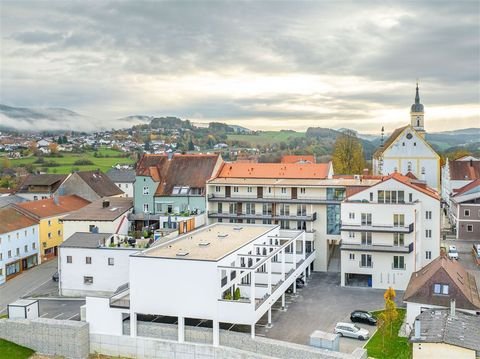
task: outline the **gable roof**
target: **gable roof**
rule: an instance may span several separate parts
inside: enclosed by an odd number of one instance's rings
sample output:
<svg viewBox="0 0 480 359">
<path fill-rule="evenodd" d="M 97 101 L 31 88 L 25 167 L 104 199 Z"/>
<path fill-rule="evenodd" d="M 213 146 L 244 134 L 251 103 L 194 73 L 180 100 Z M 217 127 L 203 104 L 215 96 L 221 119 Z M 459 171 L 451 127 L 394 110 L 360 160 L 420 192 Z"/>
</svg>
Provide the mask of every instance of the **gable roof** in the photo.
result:
<svg viewBox="0 0 480 359">
<path fill-rule="evenodd" d="M 455 296 L 456 303 L 458 308 L 476 310 L 480 309 L 480 295 L 476 284 L 475 277 L 469 273 L 456 261 L 447 258 L 446 254 L 443 254 L 437 258 L 420 270 L 412 274 L 403 298 L 404 301 L 414 302 L 449 307 L 451 296 Z M 443 284 L 449 284 L 449 295 L 434 295 L 432 285 L 436 282 Z"/>
<path fill-rule="evenodd" d="M 467 160 L 469 161 L 455 160 L 457 161 L 449 161 L 449 168 L 450 180 L 472 180 L 480 178 L 480 161 Z"/>
<path fill-rule="evenodd" d="M 480 178 L 477 178 L 477 179 L 458 189 L 453 189 L 454 194 L 453 197 L 459 196 L 466 193 L 471 190 L 479 186 L 480 186 Z"/>
<path fill-rule="evenodd" d="M 224 163 L 216 178 L 274 178 L 278 179 L 282 178 L 297 179 L 323 179 L 328 178 L 331 165 L 331 163 L 240 163 L 233 162 L 229 163 Z"/>
<path fill-rule="evenodd" d="M 44 199 L 45 200 L 32 201 L 16 204 L 17 207 L 28 212 L 32 215 L 40 219 L 68 213 L 79 209 L 89 204 L 91 202 L 76 195 L 69 195 L 67 196 L 58 196 L 57 200 L 58 202 L 57 204 L 54 198 Z"/>
<path fill-rule="evenodd" d="M 133 206 L 133 202 L 132 198 L 111 197 L 109 198 L 102 198 L 95 201 L 69 214 L 62 219 L 64 221 L 113 221 L 130 210 Z M 104 207 L 104 202 L 108 201 L 109 205 Z"/>
<path fill-rule="evenodd" d="M 430 309 L 422 312 L 417 318 L 421 324 L 420 337 L 416 338 L 412 329 L 410 340 L 412 342 L 419 343 L 443 343 L 473 350 L 479 353 L 480 349 L 480 316 L 460 312 L 456 311 L 454 316 L 450 316 L 450 309 Z"/>
<path fill-rule="evenodd" d="M 23 182 L 20 186 L 18 192 L 22 193 L 29 192 L 28 190 L 30 186 L 34 186 L 47 187 L 44 191 L 40 190 L 35 190 L 35 193 L 44 193 L 55 192 L 69 175 L 49 174 L 40 174 L 38 175 L 29 175 Z"/>
<path fill-rule="evenodd" d="M 7 206 L 11 204 L 24 202 L 27 201 L 25 198 L 15 195 L 10 195 L 8 196 L 1 196 L 0 199 L 0 208 L 6 207 Z"/>
<path fill-rule="evenodd" d="M 175 186 L 181 186 L 204 189 L 207 182 L 214 174 L 215 167 L 220 157 L 218 154 L 175 154 L 170 160 L 166 154 L 156 155 L 145 154 L 138 163 L 136 172 L 137 176 L 150 176 L 155 182 L 159 182 L 155 195 L 160 196 L 168 196 L 172 194 L 172 191 Z"/>
<path fill-rule="evenodd" d="M 61 242 L 60 247 L 65 248 L 87 248 L 91 249 L 103 247 L 107 242 L 107 240 L 111 238 L 113 234 L 107 233 L 100 233 L 80 232 L 76 232 L 67 239 L 62 243 Z"/>
<path fill-rule="evenodd" d="M 13 207 L 6 207 L 1 209 L 0 210 L 0 234 L 6 233 L 32 226 L 37 224 L 37 221 L 30 216 L 23 213 L 17 209 Z"/>
<path fill-rule="evenodd" d="M 283 155 L 281 159 L 281 163 L 314 163 L 316 162 L 315 157 L 314 155 Z"/>
<path fill-rule="evenodd" d="M 408 126 L 401 127 L 394 130 L 393 132 L 385 142 L 384 140 L 384 144 L 376 150 L 373 156 L 376 158 L 380 157 L 383 153 L 399 136 L 405 129 L 410 126 L 406 125 Z"/>
<path fill-rule="evenodd" d="M 107 175 L 102 172 L 97 170 L 98 171 L 90 171 L 76 172 L 75 174 L 79 176 L 95 193 L 101 197 L 106 197 L 118 195 L 123 194 L 123 193 L 112 181 Z"/>
<path fill-rule="evenodd" d="M 109 170 L 106 174 L 113 182 L 118 183 L 131 183 L 135 182 L 135 177 L 136 175 L 135 170 L 130 170 L 118 169 L 114 168 Z"/>
</svg>

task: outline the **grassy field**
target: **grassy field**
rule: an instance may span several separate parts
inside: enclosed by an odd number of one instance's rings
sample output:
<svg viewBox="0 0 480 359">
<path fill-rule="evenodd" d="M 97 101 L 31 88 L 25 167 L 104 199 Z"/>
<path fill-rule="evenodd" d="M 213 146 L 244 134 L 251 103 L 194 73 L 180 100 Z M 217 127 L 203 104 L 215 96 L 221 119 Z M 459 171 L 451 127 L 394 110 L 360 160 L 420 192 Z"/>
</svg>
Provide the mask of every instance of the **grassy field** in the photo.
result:
<svg viewBox="0 0 480 359">
<path fill-rule="evenodd" d="M 236 134 L 228 135 L 228 141 L 241 141 L 250 143 L 252 146 L 261 145 L 266 145 L 286 141 L 290 138 L 297 138 L 306 136 L 304 132 L 284 131 L 264 131 L 257 134 L 247 134 L 249 135 Z"/>
<path fill-rule="evenodd" d="M 60 166 L 48 167 L 41 163 L 34 163 L 38 158 L 34 156 L 20 159 L 15 159 L 10 161 L 12 168 L 20 165 L 33 164 L 35 169 L 46 168 L 48 173 L 53 173 L 64 174 L 72 172 L 72 170 L 76 170 L 85 171 L 99 169 L 105 172 L 109 170 L 113 166 L 117 164 L 133 164 L 133 160 L 127 157 L 121 157 L 124 153 L 106 148 L 102 148 L 97 151 L 99 156 L 109 156 L 107 157 L 94 157 L 94 151 L 88 151 L 84 153 L 61 153 L 64 157 L 44 157 L 45 161 L 57 163 Z M 92 162 L 92 165 L 77 165 L 73 164 L 78 160 L 88 160 Z"/>
<path fill-rule="evenodd" d="M 0 339 L 0 359 L 25 359 L 30 357 L 34 352 L 34 351 L 28 348 L 17 345 L 17 344 Z"/>
<path fill-rule="evenodd" d="M 406 309 L 398 309 L 398 317 L 394 323 L 392 331 L 393 335 L 390 337 L 388 329 L 385 337 L 384 347 L 383 344 L 383 338 L 380 330 L 377 331 L 367 344 L 365 348 L 368 352 L 368 356 L 377 359 L 410 359 L 412 355 L 412 349 L 411 345 L 408 341 L 408 338 L 397 336 L 406 314 Z M 376 317 L 381 312 L 380 311 L 371 313 Z"/>
</svg>

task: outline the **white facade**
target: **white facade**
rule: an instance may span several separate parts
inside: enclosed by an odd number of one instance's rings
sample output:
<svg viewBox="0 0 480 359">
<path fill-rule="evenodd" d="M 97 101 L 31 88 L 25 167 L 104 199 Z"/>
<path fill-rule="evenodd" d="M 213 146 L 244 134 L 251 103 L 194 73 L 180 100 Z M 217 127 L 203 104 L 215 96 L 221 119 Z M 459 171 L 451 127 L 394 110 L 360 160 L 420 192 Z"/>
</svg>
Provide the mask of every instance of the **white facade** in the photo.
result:
<svg viewBox="0 0 480 359">
<path fill-rule="evenodd" d="M 440 205 L 439 200 L 391 177 L 384 182 L 351 196 L 342 203 L 341 215 L 342 219 L 341 272 L 341 285 L 361 285 L 376 288 L 387 288 L 391 286 L 398 290 L 405 290 L 412 272 L 417 271 L 437 257 L 440 252 Z"/>
<path fill-rule="evenodd" d="M 380 175 L 388 175 L 397 172 L 405 175 L 409 172 L 415 175 L 418 179 L 426 181 L 427 185 L 435 190 L 440 191 L 440 157 L 431 147 L 426 141 L 421 133 L 417 132 L 412 126 L 407 126 L 383 151 L 382 155 L 373 158 L 373 169 L 375 174 Z"/>
<path fill-rule="evenodd" d="M 130 256 L 130 290 L 117 294 L 108 301 L 104 301 L 87 298 L 87 320 L 90 325 L 91 333 L 121 333 L 122 317 L 128 314 L 130 318 L 131 335 L 136 337 L 137 315 L 142 314 L 178 317 L 178 339 L 181 343 L 185 338 L 185 318 L 213 320 L 213 345 L 219 345 L 219 323 L 232 323 L 250 325 L 254 336 L 255 323 L 268 312 L 268 321 L 271 322 L 271 306 L 280 299 L 285 307 L 285 291 L 292 285 L 296 291 L 296 278 L 301 275 L 308 276 L 315 254 L 307 240 L 303 231 L 280 231 L 279 226 L 267 225 L 252 225 L 214 224 L 192 232 L 134 255 Z M 112 323 L 105 325 L 104 320 L 112 316 Z M 240 291 L 240 297 L 233 299 L 234 293 Z M 151 277 L 156 273 L 163 274 Z"/>
<path fill-rule="evenodd" d="M 134 196 L 134 184 L 130 182 L 114 182 L 117 187 L 122 191 L 124 192 L 124 196 L 123 194 L 122 197 L 131 198 L 135 197 Z"/>
<path fill-rule="evenodd" d="M 416 317 L 424 311 L 428 309 L 448 309 L 448 307 L 422 303 L 410 302 L 406 301 L 407 306 L 406 321 L 408 329 L 413 329 Z M 477 311 L 473 310 L 462 309 L 457 306 L 456 309 L 457 311 L 470 314 L 477 315 Z"/>
<path fill-rule="evenodd" d="M 0 235 L 0 285 L 7 281 L 7 277 L 12 277 L 17 274 L 38 264 L 39 242 L 39 224 L 33 225 L 13 231 L 2 233 Z"/>
<path fill-rule="evenodd" d="M 58 259 L 59 279 L 59 291 L 61 296 L 79 296 L 96 295 L 101 296 L 113 294 L 119 286 L 129 282 L 129 256 L 139 251 L 139 249 L 133 248 L 99 247 L 101 248 L 73 248 L 60 246 Z"/>
<path fill-rule="evenodd" d="M 128 213 L 130 212 L 126 212 L 114 220 L 109 221 L 107 220 L 88 220 L 84 221 L 80 220 L 73 220 L 63 219 L 63 224 L 64 238 L 68 238 L 77 232 L 91 232 L 93 229 L 97 233 L 112 233 L 122 235 L 127 235 L 130 226 L 128 219 Z"/>
</svg>

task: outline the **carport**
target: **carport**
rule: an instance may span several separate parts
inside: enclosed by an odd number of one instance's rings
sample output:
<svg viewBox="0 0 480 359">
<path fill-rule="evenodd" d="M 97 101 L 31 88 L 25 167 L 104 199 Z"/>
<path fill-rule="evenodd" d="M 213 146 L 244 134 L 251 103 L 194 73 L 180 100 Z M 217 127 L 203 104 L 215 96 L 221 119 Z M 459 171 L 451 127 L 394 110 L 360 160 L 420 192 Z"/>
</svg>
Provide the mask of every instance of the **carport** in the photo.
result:
<svg viewBox="0 0 480 359">
<path fill-rule="evenodd" d="M 345 273 L 345 274 L 345 285 L 347 286 L 360 287 L 372 287 L 372 275 L 370 274 L 347 273 Z"/>
</svg>

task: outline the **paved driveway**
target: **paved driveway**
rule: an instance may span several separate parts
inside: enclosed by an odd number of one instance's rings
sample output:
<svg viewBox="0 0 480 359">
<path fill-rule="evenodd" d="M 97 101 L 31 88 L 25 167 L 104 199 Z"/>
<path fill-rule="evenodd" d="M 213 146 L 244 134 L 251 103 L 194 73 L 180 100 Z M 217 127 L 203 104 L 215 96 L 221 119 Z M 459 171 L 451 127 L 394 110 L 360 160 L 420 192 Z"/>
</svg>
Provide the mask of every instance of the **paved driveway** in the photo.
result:
<svg viewBox="0 0 480 359">
<path fill-rule="evenodd" d="M 287 311 L 283 311 L 276 305 L 277 309 L 272 312 L 273 327 L 269 329 L 263 326 L 262 330 L 257 329 L 257 335 L 263 335 L 267 337 L 302 344 L 308 344 L 310 334 L 317 329 L 332 333 L 336 323 L 341 321 L 350 322 L 349 316 L 351 311 L 358 309 L 371 311 L 383 308 L 384 304 L 383 294 L 384 290 L 365 288 L 340 287 L 340 273 L 323 273 L 314 273 L 307 286 L 300 291 L 296 297 L 289 296 L 287 301 L 288 306 Z M 351 353 L 355 348 L 364 346 L 365 342 L 347 338 L 340 338 L 340 351 Z M 403 292 L 398 291 L 397 296 L 397 305 L 400 306 Z M 372 335 L 375 327 L 361 324 L 360 326 L 369 330 Z M 264 317 L 259 323 L 260 328 L 266 322 Z"/>
</svg>

